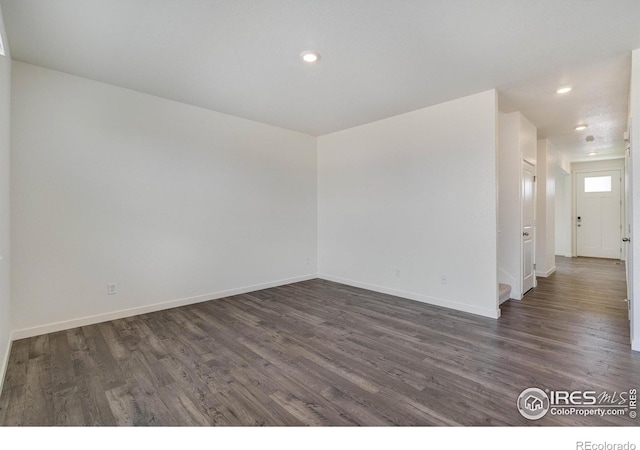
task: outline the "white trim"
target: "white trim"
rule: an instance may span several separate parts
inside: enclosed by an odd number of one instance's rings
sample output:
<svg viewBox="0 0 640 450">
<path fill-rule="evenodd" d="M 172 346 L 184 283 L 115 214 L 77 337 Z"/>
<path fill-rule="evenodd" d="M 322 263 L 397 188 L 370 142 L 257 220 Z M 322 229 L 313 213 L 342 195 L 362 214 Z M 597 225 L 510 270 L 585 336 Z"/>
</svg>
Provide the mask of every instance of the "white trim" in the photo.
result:
<svg viewBox="0 0 640 450">
<path fill-rule="evenodd" d="M 625 157 L 619 157 L 608 160 L 586 161 L 571 163 L 572 167 L 572 205 L 571 228 L 572 257 L 578 257 L 576 221 L 577 211 L 577 200 L 579 192 L 578 181 L 578 176 L 584 174 L 597 174 L 602 172 L 617 171 L 620 185 L 619 195 L 620 201 L 620 223 L 622 226 L 620 230 L 620 237 L 623 237 L 623 228 L 626 224 L 626 193 L 624 190 L 626 174 L 625 173 Z"/>
<path fill-rule="evenodd" d="M 537 283 L 535 267 L 537 235 L 537 188 L 535 183 L 537 182 L 537 170 L 536 161 L 531 162 L 523 157 L 520 166 L 520 200 L 520 230 L 522 231 L 524 227 L 524 203 L 523 199 L 524 193 L 523 189 L 524 171 L 524 164 L 528 164 L 532 169 L 531 173 L 532 173 L 534 177 L 532 194 L 533 196 L 533 219 L 532 228 L 533 230 L 532 255 L 534 267 L 533 272 L 533 281 L 532 288 L 537 287 Z M 524 296 L 524 277 L 525 272 L 524 263 L 524 240 L 520 238 L 520 289 L 522 292 L 520 294 L 520 300 Z"/>
<path fill-rule="evenodd" d="M 484 308 L 480 308 L 465 304 L 409 292 L 397 290 L 343 278 L 325 274 L 318 274 L 318 278 L 325 280 L 373 291 L 391 295 L 424 303 L 447 308 L 455 310 L 474 314 L 495 319 L 500 317 L 501 311 L 497 306 L 495 310 Z"/>
<path fill-rule="evenodd" d="M 12 346 L 12 336 L 11 336 L 8 342 L 6 351 L 0 365 L 0 394 L 2 393 L 3 385 L 6 374 L 6 372 L 8 365 L 10 353 Z"/>
<path fill-rule="evenodd" d="M 185 298 L 138 307 L 95 315 L 33 327 L 14 330 L 11 335 L 11 340 L 16 340 L 69 329 L 133 316 L 193 304 L 256 291 L 269 288 L 305 281 L 317 278 L 316 274 L 309 274 L 301 276 L 258 284 L 250 286 Z"/>
<path fill-rule="evenodd" d="M 541 277 L 545 278 L 551 275 L 556 271 L 556 267 L 555 266 L 545 272 L 540 272 L 536 271 L 536 277 Z"/>
<path fill-rule="evenodd" d="M 633 351 L 640 352 L 640 339 L 636 339 L 631 342 L 631 347 Z"/>
</svg>

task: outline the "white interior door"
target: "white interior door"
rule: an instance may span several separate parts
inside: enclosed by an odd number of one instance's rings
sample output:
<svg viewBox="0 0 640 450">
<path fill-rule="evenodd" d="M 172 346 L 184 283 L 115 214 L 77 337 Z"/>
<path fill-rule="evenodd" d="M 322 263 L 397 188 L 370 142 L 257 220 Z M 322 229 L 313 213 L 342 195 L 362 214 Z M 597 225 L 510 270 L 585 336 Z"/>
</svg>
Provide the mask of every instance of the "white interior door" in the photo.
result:
<svg viewBox="0 0 640 450">
<path fill-rule="evenodd" d="M 632 167 L 630 157 L 630 147 L 627 147 L 625 157 L 625 188 L 626 210 L 626 218 L 623 233 L 624 244 L 626 247 L 626 264 L 627 298 L 630 303 L 630 312 L 629 317 L 631 321 L 633 317 L 633 285 L 634 280 L 633 275 L 633 254 L 630 242 L 630 238 L 632 234 L 633 200 L 632 202 L 632 184 L 633 180 Z M 633 332 L 634 328 L 632 323 L 631 330 L 631 340 L 634 340 Z"/>
<path fill-rule="evenodd" d="M 526 161 L 523 161 L 522 168 L 522 270 L 522 295 L 535 286 L 535 273 L 534 266 L 535 256 L 534 252 L 535 222 L 535 173 L 535 167 Z"/>
<path fill-rule="evenodd" d="M 620 259 L 621 255 L 621 175 L 620 170 L 601 171 L 577 174 L 576 181 L 577 185 L 576 214 L 577 256 Z"/>
</svg>

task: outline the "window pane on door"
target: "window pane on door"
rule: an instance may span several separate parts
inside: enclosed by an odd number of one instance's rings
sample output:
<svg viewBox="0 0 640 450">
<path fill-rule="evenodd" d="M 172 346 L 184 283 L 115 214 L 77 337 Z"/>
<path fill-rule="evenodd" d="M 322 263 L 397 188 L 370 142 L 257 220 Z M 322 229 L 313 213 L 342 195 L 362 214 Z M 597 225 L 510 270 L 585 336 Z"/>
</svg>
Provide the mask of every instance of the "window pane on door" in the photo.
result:
<svg viewBox="0 0 640 450">
<path fill-rule="evenodd" d="M 612 188 L 612 176 L 602 176 L 598 177 L 584 177 L 584 193 L 601 192 L 611 192 Z"/>
</svg>

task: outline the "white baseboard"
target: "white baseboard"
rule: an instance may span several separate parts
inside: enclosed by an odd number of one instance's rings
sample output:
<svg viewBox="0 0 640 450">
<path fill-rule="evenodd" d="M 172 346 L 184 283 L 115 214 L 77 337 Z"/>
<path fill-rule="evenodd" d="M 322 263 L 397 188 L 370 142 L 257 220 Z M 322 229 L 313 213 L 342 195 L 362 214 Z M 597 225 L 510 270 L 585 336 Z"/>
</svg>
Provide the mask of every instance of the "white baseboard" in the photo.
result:
<svg viewBox="0 0 640 450">
<path fill-rule="evenodd" d="M 14 330 L 11 335 L 11 340 L 21 339 L 40 335 L 94 324 L 158 311 L 193 304 L 256 291 L 269 288 L 305 281 L 317 278 L 317 274 L 310 274 L 301 276 L 258 284 L 250 286 L 185 298 L 127 309 L 94 315 L 32 327 Z"/>
<path fill-rule="evenodd" d="M 536 273 L 536 277 L 541 277 L 545 278 L 551 275 L 556 271 L 556 267 L 555 266 L 545 272 L 540 272 L 536 270 L 535 275 Z"/>
<path fill-rule="evenodd" d="M 482 308 L 451 301 L 409 292 L 402 291 L 352 280 L 325 274 L 318 274 L 318 278 L 338 283 L 373 291 L 391 295 L 434 305 L 496 319 L 500 317 L 501 312 L 497 305 L 495 310 L 486 308 Z"/>
<path fill-rule="evenodd" d="M 640 352 L 640 339 L 634 339 L 631 344 L 631 347 L 633 351 Z"/>
<path fill-rule="evenodd" d="M 0 393 L 1 395 L 7 368 L 8 367 L 9 357 L 12 345 L 12 341 L 13 340 L 9 339 L 7 345 L 6 351 L 4 353 L 3 358 L 0 362 Z"/>
</svg>

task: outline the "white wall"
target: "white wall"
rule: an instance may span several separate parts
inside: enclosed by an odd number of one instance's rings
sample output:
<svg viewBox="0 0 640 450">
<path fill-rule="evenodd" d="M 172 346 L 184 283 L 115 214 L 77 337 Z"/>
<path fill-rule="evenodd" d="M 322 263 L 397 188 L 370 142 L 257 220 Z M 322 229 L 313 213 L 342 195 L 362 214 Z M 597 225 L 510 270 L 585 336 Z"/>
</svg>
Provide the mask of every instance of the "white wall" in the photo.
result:
<svg viewBox="0 0 640 450">
<path fill-rule="evenodd" d="M 535 166 L 537 171 L 537 129 L 525 116 L 518 112 L 520 120 L 520 146 L 522 158 L 524 160 Z"/>
<path fill-rule="evenodd" d="M 6 56 L 0 56 L 0 254 L 1 258 L 0 263 L 0 393 L 2 385 L 10 348 L 10 327 L 11 317 L 10 294 L 10 104 L 11 82 L 11 62 L 5 30 L 0 10 L 0 33 L 4 44 Z"/>
<path fill-rule="evenodd" d="M 499 191 L 498 240 L 498 281 L 512 286 L 511 299 L 522 299 L 522 191 L 522 160 L 536 165 L 537 155 L 537 130 L 533 124 L 519 112 L 506 113 L 499 113 L 498 186 Z"/>
<path fill-rule="evenodd" d="M 571 169 L 573 174 L 580 173 L 596 171 L 617 170 L 621 170 L 622 176 L 624 176 L 624 158 L 617 158 L 613 159 L 585 162 L 575 162 L 571 163 Z"/>
<path fill-rule="evenodd" d="M 568 158 L 563 152 L 557 151 L 556 155 L 557 155 L 556 165 L 560 170 L 566 174 L 570 174 L 571 170 L 571 163 Z"/>
<path fill-rule="evenodd" d="M 571 174 L 560 167 L 556 167 L 556 185 L 555 208 L 555 251 L 556 255 L 568 257 L 572 257 L 571 245 L 572 201 Z"/>
<path fill-rule="evenodd" d="M 316 141 L 314 137 L 202 109 L 14 61 L 13 71 L 12 142 L 12 280 L 13 326 L 20 337 L 197 301 L 316 276 L 317 236 Z M 107 283 L 117 283 L 117 295 L 107 295 Z"/>
<path fill-rule="evenodd" d="M 510 114 L 499 113 L 498 176 L 498 212 L 498 281 L 511 286 L 511 298 L 521 299 L 522 283 L 521 235 L 522 231 L 521 220 L 521 171 L 522 157 L 520 149 L 520 131 L 521 115 L 518 111 Z"/>
<path fill-rule="evenodd" d="M 558 158 L 556 148 L 546 139 L 537 140 L 537 164 L 536 201 L 536 276 L 547 277 L 556 271 L 555 262 L 555 195 L 556 191 L 555 180 L 556 166 Z"/>
<path fill-rule="evenodd" d="M 319 277 L 490 317 L 498 317 L 496 263 L 496 93 L 492 90 L 467 97 L 321 137 L 318 141 L 318 199 Z M 440 278 L 446 275 L 446 285 Z"/>
<path fill-rule="evenodd" d="M 632 310 L 633 314 L 632 321 L 632 348 L 636 351 L 640 351 L 640 276 L 637 271 L 640 266 L 640 207 L 637 206 L 640 199 L 640 49 L 635 49 L 632 54 L 631 99 L 630 97 L 631 125 L 631 146 L 632 181 L 631 185 L 633 202 L 635 202 L 635 207 L 631 210 L 632 218 L 631 249 L 634 266 Z"/>
</svg>

